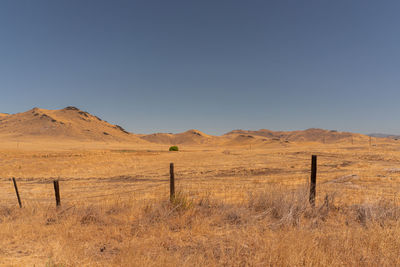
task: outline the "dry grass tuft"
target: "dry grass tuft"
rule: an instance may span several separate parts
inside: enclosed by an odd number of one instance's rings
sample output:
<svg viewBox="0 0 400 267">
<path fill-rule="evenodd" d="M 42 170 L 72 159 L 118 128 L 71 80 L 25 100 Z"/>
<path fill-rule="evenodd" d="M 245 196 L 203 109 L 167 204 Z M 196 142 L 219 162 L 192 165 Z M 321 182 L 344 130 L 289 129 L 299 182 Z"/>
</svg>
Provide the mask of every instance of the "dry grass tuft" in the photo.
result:
<svg viewBox="0 0 400 267">
<path fill-rule="evenodd" d="M 276 226 L 287 226 L 289 225 L 294 226 L 299 225 L 300 221 L 305 215 L 313 213 L 308 204 L 308 196 L 305 189 L 302 188 L 291 192 L 284 192 L 283 188 L 274 187 L 270 190 L 254 195 L 250 195 L 248 205 L 249 208 L 259 214 L 255 215 L 259 218 L 263 218 L 268 217 L 274 220 Z"/>
<path fill-rule="evenodd" d="M 350 211 L 354 214 L 355 220 L 363 226 L 367 227 L 370 225 L 378 225 L 382 227 L 389 226 L 395 224 L 399 221 L 400 217 L 400 207 L 389 201 L 385 200 L 381 200 L 376 203 L 366 203 L 359 205 L 354 205 L 350 207 Z"/>
</svg>

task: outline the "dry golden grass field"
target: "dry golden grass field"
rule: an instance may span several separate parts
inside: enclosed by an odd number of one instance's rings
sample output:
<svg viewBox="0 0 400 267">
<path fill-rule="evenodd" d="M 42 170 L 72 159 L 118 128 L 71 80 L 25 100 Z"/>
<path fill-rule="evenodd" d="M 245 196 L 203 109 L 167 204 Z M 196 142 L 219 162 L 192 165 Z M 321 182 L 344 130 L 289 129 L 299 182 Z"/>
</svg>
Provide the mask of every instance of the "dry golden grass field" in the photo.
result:
<svg viewBox="0 0 400 267">
<path fill-rule="evenodd" d="M 371 146 L 367 141 L 331 143 L 311 142 L 277 142 L 264 145 L 179 145 L 180 152 L 168 152 L 168 145 L 140 143 L 95 142 L 8 141 L 0 142 L 0 266 L 378 266 L 400 266 L 400 213 L 398 194 L 400 187 L 400 142 L 374 138 Z M 318 155 L 317 200 L 314 210 L 308 203 L 308 182 L 310 178 L 310 163 L 312 154 Z M 175 165 L 176 188 L 178 192 L 173 203 L 169 203 L 169 165 L 172 161 Z M 52 182 L 59 178 L 62 205 L 56 209 Z M 16 177 L 23 207 L 19 208 L 11 178 Z"/>
</svg>

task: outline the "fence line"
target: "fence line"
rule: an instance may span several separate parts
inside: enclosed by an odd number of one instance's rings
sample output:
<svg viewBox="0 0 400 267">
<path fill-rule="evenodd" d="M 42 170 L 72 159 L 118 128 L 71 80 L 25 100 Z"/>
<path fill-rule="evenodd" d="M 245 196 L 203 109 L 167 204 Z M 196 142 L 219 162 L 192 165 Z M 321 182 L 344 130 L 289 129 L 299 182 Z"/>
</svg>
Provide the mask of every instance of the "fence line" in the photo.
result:
<svg viewBox="0 0 400 267">
<path fill-rule="evenodd" d="M 312 154 L 311 167 L 311 175 L 310 186 L 309 201 L 311 206 L 315 207 L 316 186 L 317 170 L 317 156 Z M 143 190 L 148 190 L 148 188 L 142 190 L 136 189 L 122 192 L 120 191 L 114 193 L 97 195 L 77 198 L 73 198 L 76 200 L 82 200 L 95 198 L 102 197 L 112 196 L 117 194 L 120 196 L 126 194 L 141 192 L 141 193 L 146 194 Z M 175 199 L 175 176 L 174 163 L 170 163 L 170 177 L 169 181 L 170 187 L 169 197 L 171 202 Z M 56 206 L 57 207 L 61 206 L 60 187 L 59 180 L 53 180 L 54 192 L 55 196 Z M 22 208 L 22 202 L 19 193 L 18 187 L 15 178 L 12 178 L 18 201 L 19 207 Z M 152 185 L 151 187 L 155 188 L 163 185 L 161 183 L 156 185 Z M 35 199 L 27 198 L 27 199 L 40 201 L 46 199 Z M 226 200 L 226 188 L 225 186 L 224 195 Z M 158 182 L 166 181 L 164 180 L 159 180 Z"/>
<path fill-rule="evenodd" d="M 18 201 L 19 207 L 22 208 L 22 205 L 18 189 L 16 181 L 14 177 L 12 178 L 13 182 L 17 197 Z"/>
</svg>

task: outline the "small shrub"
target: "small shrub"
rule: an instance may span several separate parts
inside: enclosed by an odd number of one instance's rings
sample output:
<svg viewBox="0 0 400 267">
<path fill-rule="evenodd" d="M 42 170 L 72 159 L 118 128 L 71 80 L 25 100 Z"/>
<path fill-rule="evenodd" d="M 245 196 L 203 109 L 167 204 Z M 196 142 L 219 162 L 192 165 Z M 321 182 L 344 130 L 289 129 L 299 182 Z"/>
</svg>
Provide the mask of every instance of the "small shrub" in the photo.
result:
<svg viewBox="0 0 400 267">
<path fill-rule="evenodd" d="M 169 149 L 169 151 L 179 151 L 179 150 L 178 146 L 171 146 Z"/>
</svg>

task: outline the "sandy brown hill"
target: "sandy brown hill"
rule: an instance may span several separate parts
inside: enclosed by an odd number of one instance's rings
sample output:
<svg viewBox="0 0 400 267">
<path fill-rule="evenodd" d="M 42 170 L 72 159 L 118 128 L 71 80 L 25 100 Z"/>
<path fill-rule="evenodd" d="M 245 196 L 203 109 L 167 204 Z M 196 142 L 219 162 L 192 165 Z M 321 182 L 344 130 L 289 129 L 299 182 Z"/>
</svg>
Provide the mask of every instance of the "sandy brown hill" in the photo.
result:
<svg viewBox="0 0 400 267">
<path fill-rule="evenodd" d="M 270 143 L 275 141 L 275 140 L 261 136 L 243 133 L 244 134 L 238 133 L 232 133 L 221 138 L 222 141 L 223 139 L 223 145 L 229 145 L 227 146 L 234 145 L 232 146 L 241 145 L 259 145 L 270 144 Z"/>
<path fill-rule="evenodd" d="M 261 129 L 257 131 L 247 130 L 234 130 L 225 134 L 224 136 L 241 135 L 261 136 L 263 137 L 270 138 L 275 138 L 279 132 L 276 132 L 265 129 Z"/>
<path fill-rule="evenodd" d="M 173 144 L 174 142 L 174 134 L 166 133 L 153 133 L 155 134 L 141 135 L 140 138 L 142 139 L 153 143 L 162 144 Z"/>
<path fill-rule="evenodd" d="M 328 130 L 312 128 L 311 129 L 296 131 L 273 131 L 262 129 L 257 131 L 239 130 L 235 130 L 223 135 L 232 138 L 241 135 L 251 136 L 256 137 L 262 137 L 277 141 L 294 142 L 321 142 L 326 143 L 345 142 L 364 141 L 368 139 L 369 137 L 365 135 L 358 134 L 347 132 L 340 132 L 332 130 Z"/>
<path fill-rule="evenodd" d="M 225 145 L 265 145 L 273 143 L 281 143 L 283 144 L 301 142 L 316 142 L 327 143 L 350 142 L 368 142 L 368 136 L 359 134 L 312 128 L 311 129 L 296 131 L 274 131 L 263 129 L 257 131 L 241 130 L 235 130 L 221 136 L 216 136 L 208 135 L 197 130 L 190 130 L 183 133 L 174 134 L 168 133 L 158 133 L 146 135 L 141 135 L 140 138 L 153 143 L 162 144 L 168 144 L 172 145 L 179 144 L 198 145 L 202 144 Z"/>
<path fill-rule="evenodd" d="M 117 125 L 113 125 L 75 107 L 68 107 L 60 110 L 50 110 L 35 108 L 26 112 L 3 116 L 0 117 L 0 135 L 11 137 L 27 138 L 31 137 L 40 138 L 40 137 L 47 138 L 51 137 L 59 139 L 64 138 L 82 141 L 142 141 L 134 135 L 126 131 L 121 127 Z"/>
<path fill-rule="evenodd" d="M 219 137 L 208 135 L 197 130 L 192 129 L 185 132 L 176 134 L 166 133 L 158 133 L 146 135 L 142 135 L 141 138 L 147 141 L 160 144 L 168 144 L 172 145 L 183 144 L 189 144 L 193 145 L 200 144 L 212 144 L 217 142 L 218 138 Z"/>
</svg>

